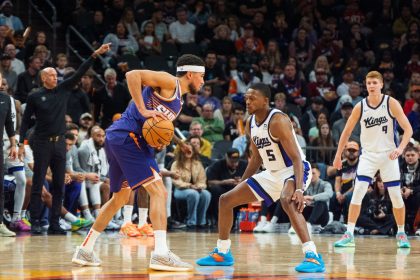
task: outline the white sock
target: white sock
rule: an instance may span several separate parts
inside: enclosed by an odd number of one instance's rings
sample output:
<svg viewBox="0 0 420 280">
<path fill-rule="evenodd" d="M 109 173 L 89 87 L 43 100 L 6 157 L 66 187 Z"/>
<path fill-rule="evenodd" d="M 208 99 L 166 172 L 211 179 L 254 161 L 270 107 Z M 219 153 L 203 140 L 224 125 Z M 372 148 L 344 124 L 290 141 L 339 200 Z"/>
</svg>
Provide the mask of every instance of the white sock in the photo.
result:
<svg viewBox="0 0 420 280">
<path fill-rule="evenodd" d="M 83 210 L 82 211 L 83 217 L 88 220 L 93 220 L 93 217 L 89 209 L 85 209 Z"/>
<path fill-rule="evenodd" d="M 26 218 L 26 214 L 27 210 L 22 210 L 21 212 L 21 216 L 22 218 Z"/>
<path fill-rule="evenodd" d="M 272 217 L 270 222 L 273 224 L 277 223 L 278 219 L 278 217 L 274 216 Z"/>
<path fill-rule="evenodd" d="M 397 225 L 398 229 L 397 232 L 400 233 L 405 233 L 405 226 L 403 225 Z"/>
<path fill-rule="evenodd" d="M 130 223 L 132 222 L 132 218 L 133 206 L 131 205 L 125 205 L 123 208 L 123 214 L 124 220 L 123 224 L 126 225 L 124 224 Z"/>
<path fill-rule="evenodd" d="M 79 219 L 71 213 L 69 212 L 67 212 L 64 217 L 65 220 L 70 222 L 71 223 L 75 222 Z"/>
<path fill-rule="evenodd" d="M 164 230 L 155 230 L 154 232 L 155 244 L 154 253 L 158 255 L 163 255 L 167 254 L 169 250 L 167 245 L 166 238 L 166 231 Z"/>
<path fill-rule="evenodd" d="M 313 241 L 309 241 L 303 244 L 302 245 L 302 250 L 305 255 L 306 253 L 306 252 L 310 251 L 314 253 L 315 253 L 316 256 L 318 256 L 316 247 Z"/>
<path fill-rule="evenodd" d="M 15 222 L 19 220 L 20 220 L 20 212 L 13 212 L 13 214 L 11 222 Z"/>
<path fill-rule="evenodd" d="M 261 221 L 262 222 L 266 222 L 267 221 L 267 217 L 265 216 L 261 216 L 260 222 Z"/>
<path fill-rule="evenodd" d="M 354 234 L 355 224 L 356 223 L 350 223 L 350 221 L 347 225 L 347 231 L 351 233 L 352 234 Z"/>
<path fill-rule="evenodd" d="M 218 239 L 217 242 L 217 246 L 218 252 L 225 254 L 230 250 L 231 245 L 231 241 L 230 239 L 224 240 Z"/>
<path fill-rule="evenodd" d="M 138 228 L 140 228 L 146 224 L 147 224 L 148 210 L 148 208 L 138 208 L 139 217 Z"/>
<path fill-rule="evenodd" d="M 98 217 L 100 210 L 101 209 L 94 209 L 93 211 L 93 215 L 96 219 Z"/>
<path fill-rule="evenodd" d="M 92 252 L 97 239 L 100 235 L 100 232 L 96 231 L 95 230 L 91 228 L 88 233 L 84 241 L 81 245 L 81 247 L 85 250 L 89 252 Z"/>
</svg>

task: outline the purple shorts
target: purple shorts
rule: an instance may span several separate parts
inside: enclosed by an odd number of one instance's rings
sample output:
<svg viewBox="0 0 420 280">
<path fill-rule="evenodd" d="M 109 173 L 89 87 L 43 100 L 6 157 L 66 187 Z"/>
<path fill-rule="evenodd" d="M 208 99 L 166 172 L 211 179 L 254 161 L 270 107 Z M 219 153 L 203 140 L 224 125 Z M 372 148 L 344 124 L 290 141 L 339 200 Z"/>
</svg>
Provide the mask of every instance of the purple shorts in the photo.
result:
<svg viewBox="0 0 420 280">
<path fill-rule="evenodd" d="M 119 192 L 124 181 L 127 181 L 129 186 L 134 190 L 140 186 L 156 179 L 155 177 L 155 173 L 159 173 L 159 169 L 154 156 L 154 151 L 146 145 L 137 141 L 137 143 L 128 135 L 122 143 L 113 140 L 114 137 L 108 137 L 108 134 L 105 141 L 105 149 L 109 165 L 110 188 L 111 192 Z"/>
</svg>

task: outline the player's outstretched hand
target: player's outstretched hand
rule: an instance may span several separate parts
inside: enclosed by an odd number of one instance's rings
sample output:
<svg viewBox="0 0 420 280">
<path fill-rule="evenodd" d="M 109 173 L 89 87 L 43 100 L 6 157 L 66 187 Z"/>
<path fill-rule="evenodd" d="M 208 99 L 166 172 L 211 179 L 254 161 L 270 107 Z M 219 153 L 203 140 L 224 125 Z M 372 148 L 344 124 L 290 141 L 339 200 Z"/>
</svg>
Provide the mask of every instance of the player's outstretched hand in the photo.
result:
<svg viewBox="0 0 420 280">
<path fill-rule="evenodd" d="M 153 117 L 157 122 L 159 119 L 159 117 L 164 119 L 168 119 L 166 115 L 163 113 L 158 111 L 152 110 L 144 110 L 139 113 L 147 119 Z"/>
<path fill-rule="evenodd" d="M 299 190 L 296 190 L 293 195 L 292 197 L 292 201 L 295 201 L 296 205 L 297 203 L 297 208 L 300 214 L 301 213 L 302 213 L 306 205 L 304 197 L 303 192 Z"/>
<path fill-rule="evenodd" d="M 340 155 L 336 155 L 333 162 L 333 167 L 337 169 L 337 170 L 341 170 L 342 168 L 342 164 L 341 157 Z"/>
<path fill-rule="evenodd" d="M 393 160 L 397 159 L 403 152 L 402 149 L 398 148 L 397 148 L 391 152 L 389 156 L 390 159 Z"/>
<path fill-rule="evenodd" d="M 107 43 L 102 45 L 96 50 L 95 49 L 95 53 L 98 55 L 101 55 L 109 51 L 110 49 L 110 47 L 111 43 Z"/>
</svg>

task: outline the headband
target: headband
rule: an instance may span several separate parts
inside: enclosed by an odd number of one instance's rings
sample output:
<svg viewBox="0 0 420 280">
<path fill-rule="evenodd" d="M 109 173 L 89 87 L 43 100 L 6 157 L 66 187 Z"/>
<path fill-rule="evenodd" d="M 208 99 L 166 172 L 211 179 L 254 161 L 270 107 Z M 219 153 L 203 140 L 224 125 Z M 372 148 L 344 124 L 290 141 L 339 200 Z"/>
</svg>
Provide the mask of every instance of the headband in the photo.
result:
<svg viewBox="0 0 420 280">
<path fill-rule="evenodd" d="M 188 72 L 188 71 L 192 72 L 196 72 L 203 73 L 205 72 L 205 68 L 204 66 L 192 65 L 184 65 L 182 66 L 178 66 L 177 68 L 177 72 Z"/>
</svg>

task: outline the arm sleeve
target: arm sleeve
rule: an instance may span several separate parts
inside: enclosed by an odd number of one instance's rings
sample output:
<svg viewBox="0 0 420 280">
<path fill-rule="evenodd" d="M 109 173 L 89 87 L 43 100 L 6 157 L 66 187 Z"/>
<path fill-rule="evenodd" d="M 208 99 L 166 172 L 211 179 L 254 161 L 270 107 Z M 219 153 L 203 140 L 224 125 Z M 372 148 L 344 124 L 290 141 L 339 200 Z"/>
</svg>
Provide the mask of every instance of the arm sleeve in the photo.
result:
<svg viewBox="0 0 420 280">
<path fill-rule="evenodd" d="M 59 86 L 59 87 L 68 89 L 68 90 L 73 88 L 79 81 L 85 72 L 92 66 L 94 59 L 91 55 L 89 58 L 85 60 L 82 64 L 72 76 L 62 82 Z"/>
<path fill-rule="evenodd" d="M 30 97 L 32 96 L 29 96 L 22 120 L 20 132 L 20 137 L 19 141 L 21 145 L 22 144 L 26 138 L 26 134 L 29 127 L 28 128 L 30 121 L 31 117 L 35 111 L 33 102 L 34 104 L 33 98 Z"/>
<path fill-rule="evenodd" d="M 12 137 L 15 136 L 15 132 L 12 119 L 11 112 L 11 107 L 12 105 L 10 101 L 10 98 L 7 98 L 7 101 L 9 105 L 8 107 L 8 111 L 6 115 L 5 124 L 5 129 L 8 136 L 8 137 Z"/>
</svg>

